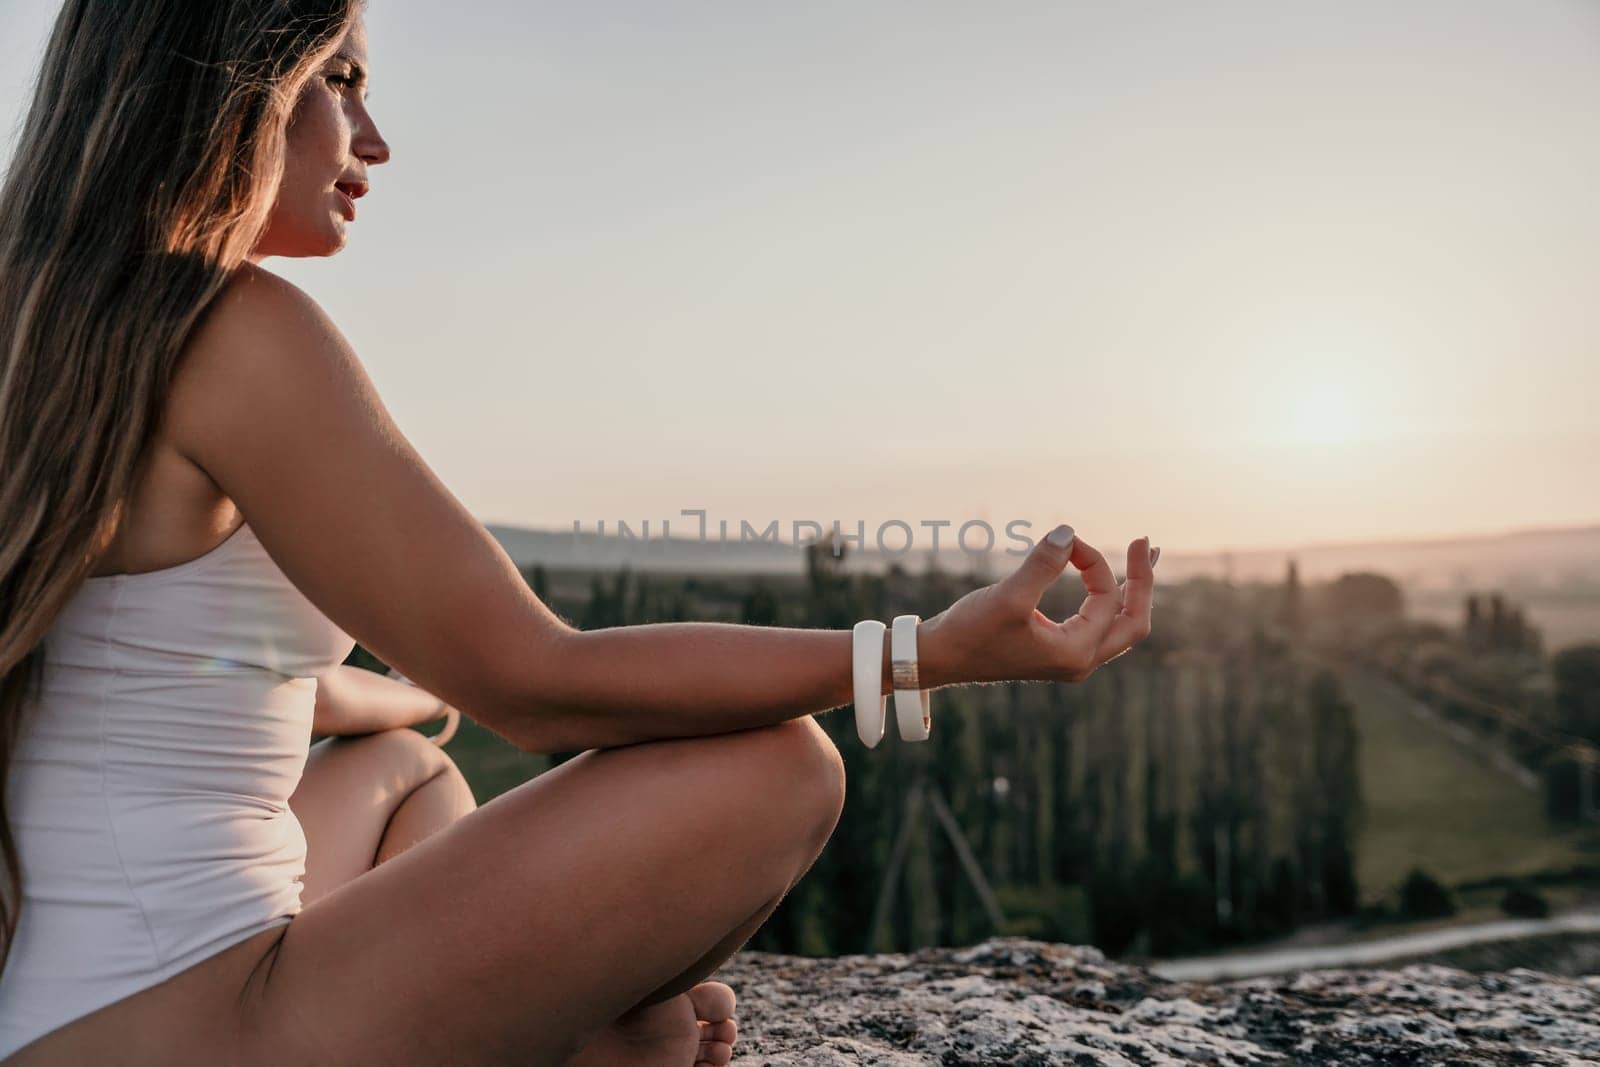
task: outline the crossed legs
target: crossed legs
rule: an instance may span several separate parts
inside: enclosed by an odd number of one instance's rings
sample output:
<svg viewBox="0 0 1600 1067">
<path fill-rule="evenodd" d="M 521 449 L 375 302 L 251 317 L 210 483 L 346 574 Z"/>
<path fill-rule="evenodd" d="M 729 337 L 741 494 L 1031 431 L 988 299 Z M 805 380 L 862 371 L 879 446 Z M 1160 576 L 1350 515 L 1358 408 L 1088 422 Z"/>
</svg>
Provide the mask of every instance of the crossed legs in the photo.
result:
<svg viewBox="0 0 1600 1067">
<path fill-rule="evenodd" d="M 744 944 L 815 860 L 837 821 L 845 795 L 842 760 L 818 724 L 809 715 L 770 728 L 588 751 L 475 810 L 452 762 L 414 731 L 394 731 L 328 743 L 294 797 L 309 844 L 305 906 L 252 981 L 250 1042 L 271 1050 L 268 1059 L 291 1049 L 319 1062 L 468 1063 L 582 1063 L 611 1025 L 679 999 Z M 369 801 L 364 819 L 349 804 L 350 786 Z M 356 769 L 382 754 L 377 774 Z"/>
</svg>

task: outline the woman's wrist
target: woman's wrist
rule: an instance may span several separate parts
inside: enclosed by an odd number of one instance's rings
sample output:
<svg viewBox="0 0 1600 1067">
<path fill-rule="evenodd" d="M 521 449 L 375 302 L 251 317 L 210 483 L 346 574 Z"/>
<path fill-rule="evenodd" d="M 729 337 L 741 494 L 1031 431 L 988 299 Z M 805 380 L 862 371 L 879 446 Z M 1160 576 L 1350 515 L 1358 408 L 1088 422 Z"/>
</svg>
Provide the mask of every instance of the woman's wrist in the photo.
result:
<svg viewBox="0 0 1600 1067">
<path fill-rule="evenodd" d="M 959 650 L 950 647 L 947 633 L 939 626 L 940 615 L 920 622 L 917 629 L 917 643 L 919 663 L 919 678 L 922 688 L 930 690 L 964 682 L 968 679 L 962 675 L 955 657 Z"/>
<path fill-rule="evenodd" d="M 956 672 L 957 668 L 951 660 L 951 651 L 947 646 L 947 638 L 939 632 L 937 615 L 933 618 L 920 620 L 916 628 L 916 641 L 918 672 L 918 688 L 929 691 L 964 681 Z M 882 658 L 881 691 L 885 696 L 893 693 L 892 659 L 890 642 L 886 633 Z"/>
</svg>

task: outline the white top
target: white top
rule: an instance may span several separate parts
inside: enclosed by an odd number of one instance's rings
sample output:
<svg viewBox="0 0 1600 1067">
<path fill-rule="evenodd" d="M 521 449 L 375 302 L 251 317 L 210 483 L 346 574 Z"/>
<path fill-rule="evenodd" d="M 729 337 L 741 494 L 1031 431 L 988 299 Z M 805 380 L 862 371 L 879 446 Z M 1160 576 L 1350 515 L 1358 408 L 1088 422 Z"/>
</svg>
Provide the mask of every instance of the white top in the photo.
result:
<svg viewBox="0 0 1600 1067">
<path fill-rule="evenodd" d="M 207 554 L 167 570 L 87 579 L 47 634 L 40 698 L 25 708 L 19 744 L 7 781 L 7 807 L 20 854 L 23 898 L 16 938 L 0 978 L 0 1058 L 81 1016 L 157 983 L 264 929 L 287 922 L 299 909 L 307 841 L 288 803 L 308 757 L 317 675 L 342 663 L 355 644 L 296 589 L 245 525 Z"/>
</svg>

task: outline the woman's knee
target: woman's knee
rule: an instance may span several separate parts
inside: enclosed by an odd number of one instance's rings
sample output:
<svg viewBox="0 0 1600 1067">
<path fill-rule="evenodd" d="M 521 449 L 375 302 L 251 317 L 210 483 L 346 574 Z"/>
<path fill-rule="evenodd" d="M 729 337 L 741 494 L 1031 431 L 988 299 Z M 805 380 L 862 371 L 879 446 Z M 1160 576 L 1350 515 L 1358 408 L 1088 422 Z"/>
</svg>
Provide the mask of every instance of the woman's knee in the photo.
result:
<svg viewBox="0 0 1600 1067">
<path fill-rule="evenodd" d="M 814 823 L 820 839 L 825 841 L 831 834 L 842 812 L 846 794 L 846 774 L 843 758 L 829 735 L 813 715 L 804 715 L 758 731 L 766 747 L 769 762 L 775 766 L 765 778 L 770 790 L 779 792 L 779 799 L 797 802 Z"/>
<path fill-rule="evenodd" d="M 725 824 L 728 847 L 759 851 L 777 841 L 804 841 L 807 861 L 823 847 L 843 811 L 846 769 L 836 746 L 813 716 L 806 715 L 770 725 L 731 732 L 665 739 L 614 748 L 589 750 L 546 774 L 551 775 L 586 774 L 589 769 L 624 780 L 645 775 L 667 791 L 656 804 L 679 803 L 690 809 L 716 814 Z M 739 798 L 736 812 L 719 806 L 719 798 Z M 749 834 L 747 846 L 737 844 L 740 832 Z"/>
<path fill-rule="evenodd" d="M 397 779 L 417 783 L 451 772 L 460 773 L 450 756 L 426 736 L 410 727 L 398 727 L 347 739 L 352 743 L 369 745 L 377 754 L 377 759 L 382 772 Z"/>
<path fill-rule="evenodd" d="M 470 808 L 476 806 L 471 787 L 453 759 L 426 736 L 406 726 L 360 735 L 342 735 L 328 738 L 312 746 L 305 772 L 290 801 L 301 819 L 315 821 L 329 805 L 342 806 L 352 796 L 375 798 L 383 818 L 418 790 L 431 785 L 435 790 L 448 787 L 435 782 L 442 779 Z"/>
<path fill-rule="evenodd" d="M 408 728 L 398 728 L 378 734 L 392 750 L 391 766 L 397 770 L 410 795 L 426 786 L 435 789 L 448 789 L 468 810 L 477 807 L 470 785 L 457 764 L 444 750 L 418 731 Z"/>
</svg>

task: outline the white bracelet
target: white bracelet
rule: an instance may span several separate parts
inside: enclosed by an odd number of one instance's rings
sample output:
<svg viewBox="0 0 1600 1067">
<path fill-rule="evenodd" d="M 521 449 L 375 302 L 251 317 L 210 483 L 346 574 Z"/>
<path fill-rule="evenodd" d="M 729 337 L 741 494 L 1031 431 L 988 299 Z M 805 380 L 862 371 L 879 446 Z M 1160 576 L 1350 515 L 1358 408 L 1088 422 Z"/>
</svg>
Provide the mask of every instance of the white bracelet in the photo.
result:
<svg viewBox="0 0 1600 1067">
<path fill-rule="evenodd" d="M 917 626 L 921 618 L 915 614 L 904 614 L 894 618 L 891 631 L 891 664 L 893 675 L 893 690 L 898 728 L 902 741 L 923 741 L 929 737 L 931 722 L 929 711 L 930 697 L 928 690 L 920 688 L 917 666 L 918 662 L 916 640 Z"/>
<path fill-rule="evenodd" d="M 858 622 L 853 629 L 853 687 L 856 724 L 859 738 L 868 749 L 875 748 L 885 734 L 887 718 L 886 714 L 887 698 L 881 691 L 883 642 L 886 628 L 882 622 L 868 619 Z"/>
</svg>

